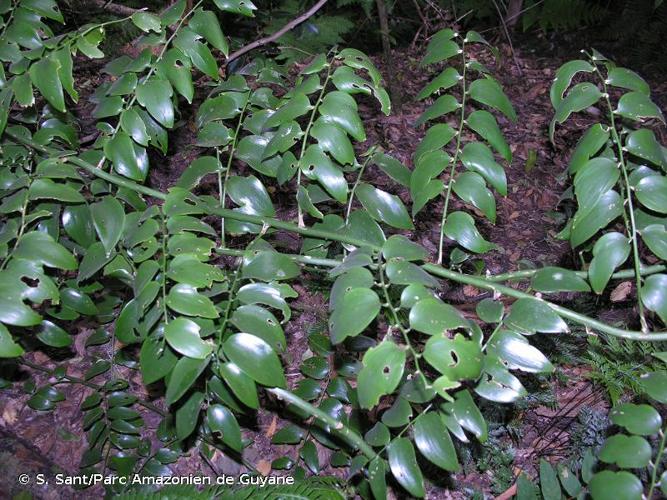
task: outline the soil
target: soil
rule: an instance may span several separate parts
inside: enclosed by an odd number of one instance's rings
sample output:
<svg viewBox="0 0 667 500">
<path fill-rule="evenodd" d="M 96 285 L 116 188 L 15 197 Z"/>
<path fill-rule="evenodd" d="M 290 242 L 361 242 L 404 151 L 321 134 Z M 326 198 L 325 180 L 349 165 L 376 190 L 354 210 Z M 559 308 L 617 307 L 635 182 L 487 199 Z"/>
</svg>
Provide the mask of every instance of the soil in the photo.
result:
<svg viewBox="0 0 667 500">
<path fill-rule="evenodd" d="M 547 127 L 553 112 L 548 95 L 555 69 L 575 54 L 576 39 L 554 44 L 552 39 L 515 40 L 515 59 L 501 39 L 502 61 L 495 69 L 520 118 L 515 125 L 501 118 L 500 125 L 513 149 L 514 160 L 506 169 L 510 189 L 507 197 L 497 197 L 498 213 L 497 224 L 480 223 L 480 229 L 486 238 L 500 247 L 483 258 L 485 266 L 492 274 L 514 270 L 526 265 L 574 265 L 576 257 L 565 242 L 555 239 L 564 222 L 561 197 L 567 186 L 567 152 L 596 117 L 580 114 L 558 131 L 555 148 L 548 142 Z M 0 497 L 10 498 L 21 490 L 16 480 L 19 473 L 53 473 L 60 470 L 75 475 L 82 452 L 86 449 L 79 404 L 92 390 L 73 384 L 61 386 L 66 398 L 56 412 L 40 413 L 25 406 L 28 397 L 20 382 L 0 392 Z M 569 428 L 583 406 L 606 408 L 605 396 L 587 380 L 585 370 L 565 367 L 569 382 L 562 385 L 554 378 L 551 382 L 557 404 L 553 407 L 537 405 L 514 411 L 521 424 L 520 437 L 510 444 L 517 450 L 514 466 L 515 473 L 523 470 L 532 475 L 540 457 L 567 456 Z M 427 104 L 410 100 L 432 76 L 418 67 L 423 48 L 395 50 L 393 57 L 404 102 L 402 114 L 388 117 L 381 115 L 375 102 L 363 99 L 360 110 L 367 127 L 368 141 L 358 149 L 360 153 L 375 143 L 411 168 L 411 157 L 424 131 L 413 124 Z M 291 388 L 300 380 L 299 363 L 308 349 L 306 333 L 327 316 L 326 298 L 306 276 L 296 287 L 300 297 L 293 302 L 294 319 L 286 329 L 290 349 L 285 357 L 286 371 Z M 268 399 L 256 416 L 243 421 L 245 437 L 253 442 L 243 455 L 246 463 L 263 472 L 273 459 L 289 454 L 296 461 L 296 447 L 271 445 L 271 436 L 286 422 L 275 412 L 281 405 Z M 171 136 L 170 156 L 152 153 L 151 185 L 164 191 L 202 151 L 194 146 L 194 135 L 187 122 Z M 205 461 L 195 450 L 172 467 L 175 474 L 203 473 L 208 475 L 235 474 L 246 468 L 218 451 Z M 446 484 L 429 488 L 429 498 L 465 498 L 461 485 L 488 491 L 494 471 L 481 474 L 474 472 L 454 474 Z M 436 254 L 441 203 L 434 200 L 418 217 L 414 233 L 408 235 Z M 75 351 L 67 363 L 69 375 L 81 376 L 93 361 L 92 354 L 108 355 L 109 346 L 86 350 L 82 344 L 93 331 L 88 325 L 80 324 Z M 84 492 L 31 484 L 27 489 L 38 499 L 99 497 L 100 490 Z M 472 305 L 482 293 L 474 289 L 453 287 L 446 290 L 446 299 Z M 402 197 L 407 202 L 407 193 L 372 167 L 367 174 L 374 184 Z M 631 296 L 624 302 L 603 301 L 604 314 L 625 318 L 631 312 Z M 149 400 L 136 371 L 121 367 L 119 375 L 130 381 L 131 389 Z M 28 356 L 34 364 L 51 368 L 59 359 L 49 351 L 35 351 Z M 655 100 L 663 109 L 667 108 L 667 81 L 651 82 Z M 20 376 L 23 381 L 33 380 L 38 386 L 48 381 L 42 372 L 21 367 Z M 99 67 L 92 66 L 80 80 L 84 91 L 96 87 Z M 151 432 L 159 425 L 159 417 L 151 411 L 141 411 Z M 294 217 L 287 204 L 280 206 L 281 192 L 276 193 L 281 217 Z M 298 250 L 298 240 L 282 237 L 285 247 Z M 345 476 L 342 470 L 325 466 L 321 473 Z M 328 450 L 319 446 L 320 462 L 327 465 Z M 92 122 L 85 124 L 82 135 L 93 133 Z M 486 54 L 480 54 L 480 61 L 492 65 Z M 90 115 L 90 109 L 81 108 L 81 116 Z M 164 403 L 158 398 L 153 403 L 162 408 Z M 376 64 L 383 70 L 382 60 L 376 57 Z M 534 166 L 527 160 L 535 154 Z"/>
</svg>

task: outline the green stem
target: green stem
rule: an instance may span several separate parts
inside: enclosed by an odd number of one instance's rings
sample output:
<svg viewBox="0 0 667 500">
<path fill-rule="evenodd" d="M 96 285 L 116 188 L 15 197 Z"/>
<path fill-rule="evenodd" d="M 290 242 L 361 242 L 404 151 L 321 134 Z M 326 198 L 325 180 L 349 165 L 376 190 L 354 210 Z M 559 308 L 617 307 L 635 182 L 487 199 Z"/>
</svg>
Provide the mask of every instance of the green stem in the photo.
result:
<svg viewBox="0 0 667 500">
<path fill-rule="evenodd" d="M 486 280 L 494 282 L 501 282 L 513 280 L 531 279 L 540 269 L 531 269 L 529 270 L 522 270 L 493 275 L 485 276 Z M 667 265 L 654 265 L 652 266 L 643 266 L 640 271 L 642 276 L 646 276 L 662 272 L 667 270 Z M 626 269 L 615 272 L 611 277 L 611 279 L 625 279 L 634 277 L 636 273 L 635 269 Z M 580 277 L 584 278 L 588 278 L 588 272 L 584 271 L 576 271 L 575 274 Z"/>
<path fill-rule="evenodd" d="M 381 247 L 359 238 L 338 232 L 334 232 L 322 229 L 300 227 L 295 224 L 263 216 L 247 214 L 228 209 L 211 208 L 207 211 L 209 215 L 221 216 L 240 221 L 287 231 L 293 233 L 313 238 L 344 243 L 358 247 L 365 247 L 377 252 L 381 252 Z M 654 332 L 646 331 L 633 331 L 620 329 L 557 305 L 540 298 L 559 315 L 585 326 L 614 336 L 632 340 L 653 341 L 667 341 L 667 331 Z M 447 269 L 439 265 L 431 264 L 424 264 L 421 268 L 433 275 L 460 283 L 471 285 L 481 289 L 493 291 L 514 298 L 537 298 L 532 295 L 494 282 L 483 277 L 472 276 Z M 99 177 L 137 192 L 147 194 L 161 200 L 166 200 L 166 194 L 141 185 L 131 181 L 103 171 L 78 158 L 72 157 L 68 160 Z M 51 150 L 22 137 L 10 131 L 5 131 L 6 134 L 21 143 L 31 147 L 36 150 L 47 153 Z"/>
<path fill-rule="evenodd" d="M 456 149 L 454 153 L 450 170 L 448 183 L 446 191 L 440 227 L 440 231 L 437 263 L 441 265 L 443 260 L 444 240 L 444 228 L 447 218 L 449 204 L 453 186 L 455 181 L 454 177 L 458 160 L 462 138 L 463 129 L 465 121 L 465 108 L 467 95 L 466 80 L 466 72 L 467 68 L 465 54 L 465 39 L 463 39 L 461 53 L 463 62 L 461 83 L 462 87 L 462 97 L 460 119 L 459 127 L 457 133 Z"/>
<path fill-rule="evenodd" d="M 238 142 L 238 137 L 246 110 L 250 100 L 250 93 L 248 95 L 239 117 L 234 136 L 230 149 L 223 182 L 219 171 L 218 176 L 220 202 L 220 207 L 224 210 L 226 201 L 228 180 L 230 176 L 234 155 Z M 221 243 L 224 248 L 225 245 L 226 238 L 225 235 L 225 218 L 221 217 Z M 216 151 L 219 158 L 219 151 L 216 147 Z"/>
<path fill-rule="evenodd" d="M 281 254 L 300 264 L 325 267 L 333 268 L 336 267 L 342 263 L 342 261 L 333 259 L 317 258 L 306 255 L 285 254 Z M 226 248 L 216 248 L 215 252 L 222 255 L 241 257 L 245 256 L 245 252 L 241 250 L 237 250 Z"/>
<path fill-rule="evenodd" d="M 369 459 L 375 458 L 376 454 L 372 447 L 357 433 L 338 420 L 287 390 L 279 388 L 273 388 L 266 391 L 277 397 L 277 398 L 295 406 L 323 423 L 328 427 L 327 431 L 340 437 L 359 451 Z"/>
<path fill-rule="evenodd" d="M 396 328 L 400 331 L 407 346 L 414 360 L 417 374 L 421 373 L 419 362 L 420 355 L 414 348 L 411 343 L 408 335 L 410 331 L 410 329 L 403 326 L 393 305 L 390 297 L 388 291 L 390 285 L 385 281 L 384 270 L 385 264 L 381 264 L 379 267 L 378 272 L 380 279 L 380 286 L 383 292 L 385 302 L 384 307 L 389 310 L 391 318 L 393 322 L 392 326 Z"/>
<path fill-rule="evenodd" d="M 653 465 L 653 469 L 651 475 L 651 480 L 650 487 L 648 493 L 646 497 L 648 500 L 652 499 L 655 488 L 658 483 L 657 475 L 659 466 L 662 461 L 662 457 L 664 453 L 665 449 L 667 434 L 662 430 L 660 430 L 660 438 L 661 438 L 657 454 Z"/>
<path fill-rule="evenodd" d="M 346 225 L 348 224 L 354 198 L 356 190 L 361 180 L 366 167 L 370 161 L 373 157 L 376 147 L 374 146 L 369 150 L 368 155 L 366 159 L 361 166 L 356 180 L 352 188 L 346 211 L 345 221 Z"/>
<path fill-rule="evenodd" d="M 301 163 L 306 150 L 311 129 L 315 120 L 316 114 L 326 92 L 326 89 L 331 77 L 331 72 L 333 65 L 333 60 L 328 62 L 326 77 L 322 86 L 320 93 L 311 113 L 307 127 L 304 133 L 297 169 L 297 192 L 301 185 Z M 297 221 L 299 227 L 304 227 L 303 212 L 301 206 L 297 203 L 298 216 Z"/>
<path fill-rule="evenodd" d="M 590 57 L 596 72 L 601 79 L 604 91 L 604 96 L 608 107 L 610 120 L 610 129 L 613 141 L 615 142 L 618 150 L 619 164 L 623 177 L 623 183 L 621 186 L 621 190 L 627 201 L 627 215 L 625 205 L 623 215 L 625 222 L 632 244 L 637 294 L 637 302 L 640 320 L 641 328 L 644 333 L 649 331 L 646 319 L 643 304 L 640 295 L 642 284 L 641 263 L 638 245 L 637 231 L 632 196 L 632 189 L 629 179 L 624 154 L 622 142 L 617 130 L 616 125 L 614 112 L 610 98 L 606 79 L 603 76 L 595 59 Z"/>
<path fill-rule="evenodd" d="M 160 211 L 162 238 L 162 274 L 161 278 L 162 300 L 163 315 L 165 324 L 169 324 L 169 319 L 167 307 L 167 293 L 166 289 L 167 283 L 167 265 L 168 253 L 167 244 L 168 232 L 165 221 L 165 216 L 164 211 L 161 206 Z"/>
</svg>

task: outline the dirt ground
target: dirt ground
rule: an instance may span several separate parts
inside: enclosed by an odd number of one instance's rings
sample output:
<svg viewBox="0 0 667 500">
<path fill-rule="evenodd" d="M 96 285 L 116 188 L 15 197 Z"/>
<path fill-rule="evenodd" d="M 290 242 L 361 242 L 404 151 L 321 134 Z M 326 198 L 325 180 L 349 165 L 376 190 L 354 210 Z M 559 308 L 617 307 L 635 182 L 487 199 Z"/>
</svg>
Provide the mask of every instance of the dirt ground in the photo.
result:
<svg viewBox="0 0 667 500">
<path fill-rule="evenodd" d="M 596 117 L 581 113 L 568 123 L 567 131 L 559 130 L 555 149 L 548 141 L 547 127 L 552 114 L 548 93 L 556 69 L 580 47 L 573 41 L 556 45 L 548 39 L 542 39 L 543 50 L 515 40 L 516 58 L 512 58 L 506 45 L 502 44 L 503 62 L 495 69 L 515 107 L 520 120 L 514 125 L 500 118 L 500 124 L 513 148 L 514 160 L 506 169 L 510 188 L 507 198 L 497 197 L 498 215 L 496 224 L 481 223 L 480 228 L 485 237 L 501 247 L 484 258 L 486 266 L 493 274 L 517 269 L 527 261 L 535 264 L 572 265 L 575 258 L 567 243 L 555 239 L 565 220 L 559 202 L 566 185 L 567 152 L 578 139 L 578 130 L 583 131 Z M 76 474 L 81 455 L 86 448 L 79 405 L 91 390 L 77 385 L 61 386 L 67 397 L 56 412 L 40 413 L 26 407 L 27 396 L 20 382 L 0 391 L 0 498 L 10 498 L 21 490 L 16 480 L 19 473 L 52 473 L 62 468 L 70 474 Z M 563 367 L 569 380 L 566 384 L 553 381 L 557 407 L 538 405 L 517 411 L 523 434 L 512 444 L 517 451 L 514 468 L 532 473 L 540 457 L 567 456 L 568 429 L 582 406 L 605 408 L 607 403 L 599 391 L 588 382 L 585 371 L 572 367 Z M 414 122 L 427 105 L 411 100 L 431 77 L 418 67 L 423 48 L 397 50 L 394 55 L 399 86 L 405 92 L 402 115 L 382 116 L 374 102 L 364 101 L 360 108 L 367 125 L 368 141 L 359 151 L 378 143 L 389 153 L 411 167 L 411 157 L 423 133 L 423 128 L 414 128 Z M 326 299 L 305 280 L 297 286 L 300 296 L 293 304 L 294 316 L 286 331 L 290 350 L 285 360 L 289 384 L 296 384 L 300 378 L 298 366 L 307 347 L 306 332 L 326 316 Z M 289 454 L 296 459 L 295 447 L 271 445 L 270 437 L 283 422 L 270 408 L 278 406 L 273 401 L 255 416 L 242 424 L 248 427 L 243 436 L 254 441 L 244 454 L 245 462 L 263 471 L 273 459 Z M 164 189 L 177 178 L 182 170 L 201 151 L 191 146 L 195 136 L 186 125 L 173 135 L 171 149 L 179 152 L 167 161 L 156 156 L 150 180 L 155 187 Z M 238 473 L 245 467 L 218 452 L 208 461 L 194 451 L 173 466 L 174 474 L 204 473 L 209 475 Z M 409 235 L 432 252 L 436 253 L 441 202 L 433 201 L 419 216 L 414 233 Z M 82 343 L 94 331 L 82 324 L 72 356 L 67 362 L 69 375 L 81 376 L 92 361 Z M 100 491 L 82 492 L 30 485 L 27 489 L 41 499 L 97 497 Z M 453 475 L 448 484 L 457 486 L 466 485 L 482 489 L 492 481 L 493 470 L 483 474 L 463 473 Z M 474 305 L 478 291 L 453 288 L 446 291 L 447 300 Z M 376 170 L 371 168 L 369 174 L 377 186 L 400 195 L 406 203 L 408 195 Z M 429 490 L 429 498 L 464 498 L 462 491 L 451 491 L 446 485 Z M 654 100 L 665 109 L 667 105 L 667 81 L 654 82 Z M 55 361 L 45 352 L 34 352 L 28 356 L 36 365 L 52 367 Z M 138 372 L 125 369 L 123 376 L 130 380 L 131 388 L 141 394 L 143 390 Z M 26 381 L 31 377 L 38 385 L 47 382 L 43 373 L 23 368 L 22 378 Z M 147 429 L 155 429 L 159 423 L 158 414 L 143 412 Z M 321 472 L 345 476 L 340 469 L 326 468 Z M 327 449 L 320 448 L 321 462 L 326 463 Z M 618 310 L 627 312 L 627 305 L 617 304 Z M 481 62 L 490 63 L 487 55 L 480 55 Z M 153 403 L 162 408 L 164 404 L 158 397 Z M 534 166 L 527 159 L 534 154 Z M 382 61 L 376 58 L 382 71 Z"/>
</svg>

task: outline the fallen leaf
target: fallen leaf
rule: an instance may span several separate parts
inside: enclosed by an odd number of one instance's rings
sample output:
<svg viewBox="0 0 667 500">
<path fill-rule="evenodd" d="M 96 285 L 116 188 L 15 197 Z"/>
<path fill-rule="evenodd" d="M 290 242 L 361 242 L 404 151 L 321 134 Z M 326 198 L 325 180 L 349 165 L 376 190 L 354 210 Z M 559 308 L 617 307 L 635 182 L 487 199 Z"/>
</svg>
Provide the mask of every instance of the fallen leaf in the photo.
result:
<svg viewBox="0 0 667 500">
<path fill-rule="evenodd" d="M 265 460 L 261 460 L 256 464 L 255 468 L 258 472 L 264 476 L 267 476 L 271 471 L 271 464 L 269 461 Z"/>
<path fill-rule="evenodd" d="M 626 300 L 626 299 L 632 290 L 632 284 L 629 280 L 621 283 L 611 292 L 610 298 L 612 302 L 620 302 Z"/>
<path fill-rule="evenodd" d="M 277 429 L 277 418 L 275 415 L 270 425 L 268 427 L 265 433 L 265 437 L 272 438 L 275 433 Z"/>
</svg>

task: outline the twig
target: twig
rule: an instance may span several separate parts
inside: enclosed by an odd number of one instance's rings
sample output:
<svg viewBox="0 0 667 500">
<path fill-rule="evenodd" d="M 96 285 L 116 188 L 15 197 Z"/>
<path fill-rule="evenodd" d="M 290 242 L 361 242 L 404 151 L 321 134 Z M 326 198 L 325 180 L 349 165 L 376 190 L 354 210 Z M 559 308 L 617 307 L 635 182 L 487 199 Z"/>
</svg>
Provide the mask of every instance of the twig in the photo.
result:
<svg viewBox="0 0 667 500">
<path fill-rule="evenodd" d="M 261 46 L 268 44 L 276 40 L 286 33 L 305 21 L 311 17 L 325 5 L 328 0 L 319 0 L 313 7 L 300 16 L 294 19 L 288 23 L 282 28 L 271 35 L 257 40 L 243 47 L 229 55 L 229 56 L 226 60 L 226 64 L 238 58 L 242 55 Z"/>
<path fill-rule="evenodd" d="M 511 37 L 504 17 L 500 9 L 496 0 L 492 0 L 495 7 L 498 13 L 500 20 L 502 26 L 509 45 L 513 60 L 518 71 L 520 76 L 523 76 L 523 72 L 521 67 L 518 61 Z"/>
<path fill-rule="evenodd" d="M 92 0 L 93 4 L 100 9 L 107 11 L 111 13 L 123 16 L 131 16 L 136 13 L 144 9 L 136 9 L 122 5 L 118 5 L 104 0 Z"/>
</svg>

